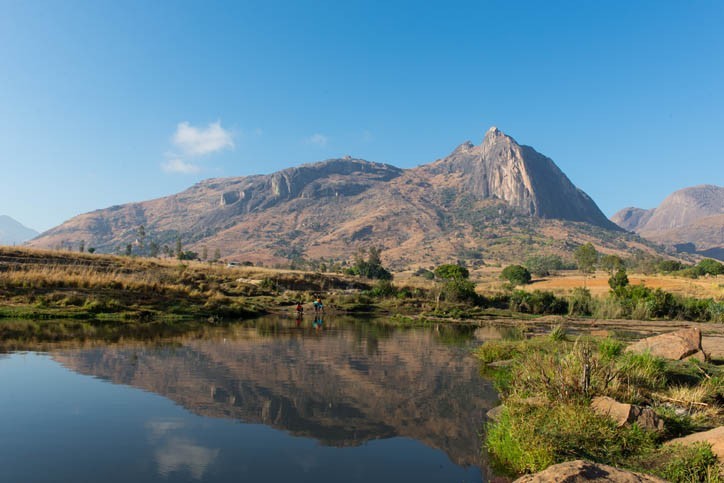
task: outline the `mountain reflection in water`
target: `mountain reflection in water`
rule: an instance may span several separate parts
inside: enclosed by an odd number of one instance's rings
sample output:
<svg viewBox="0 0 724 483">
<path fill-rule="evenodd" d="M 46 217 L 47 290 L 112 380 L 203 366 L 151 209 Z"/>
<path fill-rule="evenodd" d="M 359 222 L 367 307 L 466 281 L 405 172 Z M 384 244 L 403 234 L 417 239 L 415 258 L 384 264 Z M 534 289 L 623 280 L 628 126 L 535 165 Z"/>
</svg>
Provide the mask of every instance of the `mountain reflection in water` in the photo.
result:
<svg viewBox="0 0 724 483">
<path fill-rule="evenodd" d="M 61 350 L 52 354 L 57 361 L 74 371 L 153 392 L 168 398 L 199 415 L 259 423 L 317 440 L 326 445 L 339 447 L 359 445 L 368 441 L 399 436 L 411 438 L 444 452 L 458 465 L 480 465 L 480 431 L 485 412 L 495 404 L 496 396 L 490 383 L 479 377 L 477 364 L 465 344 L 445 344 L 446 336 L 432 330 L 391 330 L 372 325 L 325 321 L 324 331 L 312 328 L 310 320 L 297 327 L 294 320 L 260 321 L 256 326 L 225 329 L 201 339 L 177 339 L 173 343 L 120 345 L 86 349 Z M 169 436 L 165 443 L 169 450 L 156 456 L 160 466 L 172 469 L 185 464 L 192 473 L 203 471 L 204 462 L 215 459 L 214 450 L 195 446 L 189 442 Z M 174 430 L 173 423 L 160 422 L 148 429 L 159 438 Z"/>
</svg>

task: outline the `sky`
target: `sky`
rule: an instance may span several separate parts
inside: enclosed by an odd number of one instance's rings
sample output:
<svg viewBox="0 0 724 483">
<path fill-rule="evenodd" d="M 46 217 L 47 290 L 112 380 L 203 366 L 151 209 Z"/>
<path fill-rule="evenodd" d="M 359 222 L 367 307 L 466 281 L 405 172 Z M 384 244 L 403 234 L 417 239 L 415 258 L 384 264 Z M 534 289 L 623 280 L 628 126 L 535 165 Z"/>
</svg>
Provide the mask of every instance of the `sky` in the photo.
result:
<svg viewBox="0 0 724 483">
<path fill-rule="evenodd" d="M 467 139 L 477 144 L 492 125 L 553 159 L 575 184 L 589 194 L 608 217 L 625 206 L 654 207 L 673 191 L 702 183 L 724 185 L 724 1 L 476 1 L 472 2 L 366 1 L 72 1 L 0 0 L 0 211 L 41 232 L 89 210 L 174 194 L 205 178 L 269 173 L 299 164 L 348 155 L 407 168 L 441 159 Z"/>
</svg>

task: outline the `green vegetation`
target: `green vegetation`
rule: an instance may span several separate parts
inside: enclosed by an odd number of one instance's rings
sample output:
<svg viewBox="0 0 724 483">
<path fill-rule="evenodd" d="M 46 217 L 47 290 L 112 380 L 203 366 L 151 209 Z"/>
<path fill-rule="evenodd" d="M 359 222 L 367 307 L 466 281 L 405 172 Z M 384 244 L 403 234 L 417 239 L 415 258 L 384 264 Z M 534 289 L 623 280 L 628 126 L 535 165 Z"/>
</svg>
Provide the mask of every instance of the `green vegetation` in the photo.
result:
<svg viewBox="0 0 724 483">
<path fill-rule="evenodd" d="M 530 272 L 530 273 L 539 277 L 543 277 L 551 275 L 560 270 L 575 268 L 569 263 L 565 263 L 560 256 L 554 255 L 535 255 L 537 256 L 532 256 L 527 259 L 524 265 Z"/>
<path fill-rule="evenodd" d="M 599 255 L 594 246 L 590 242 L 578 247 L 574 252 L 574 257 L 576 261 L 578 269 L 584 274 L 584 287 L 585 285 L 585 278 L 595 270 Z"/>
<path fill-rule="evenodd" d="M 512 265 L 505 267 L 501 273 L 501 278 L 505 279 L 513 286 L 524 285 L 530 283 L 531 279 L 531 274 L 525 267 L 518 265 Z"/>
<path fill-rule="evenodd" d="M 646 354 L 624 353 L 622 342 L 612 339 L 597 340 L 580 338 L 570 341 L 563 327 L 557 325 L 549 335 L 525 340 L 487 341 L 475 353 L 482 362 L 511 361 L 489 372 L 501 394 L 503 405 L 500 415 L 486 426 L 485 444 L 497 466 L 505 472 L 519 474 L 539 471 L 553 464 L 574 459 L 583 459 L 653 474 L 675 482 L 707 481 L 718 482 L 720 468 L 708 445 L 689 447 L 662 445 L 666 440 L 696 430 L 703 430 L 723 423 L 717 403 L 724 391 L 721 378 L 723 371 L 715 366 L 692 362 L 662 360 Z M 665 431 L 647 430 L 635 423 L 618 427 L 612 419 L 596 413 L 590 405 L 595 396 L 607 396 L 624 403 L 651 405 L 665 424 Z M 673 404 L 681 404 L 686 411 L 677 411 Z M 688 403 L 687 397 L 707 404 Z"/>
<path fill-rule="evenodd" d="M 391 273 L 387 269 L 382 266 L 380 255 L 380 249 L 371 246 L 367 253 L 367 257 L 366 259 L 364 249 L 356 256 L 354 264 L 346 272 L 347 274 L 361 276 L 371 279 L 390 280 L 393 278 Z"/>
</svg>

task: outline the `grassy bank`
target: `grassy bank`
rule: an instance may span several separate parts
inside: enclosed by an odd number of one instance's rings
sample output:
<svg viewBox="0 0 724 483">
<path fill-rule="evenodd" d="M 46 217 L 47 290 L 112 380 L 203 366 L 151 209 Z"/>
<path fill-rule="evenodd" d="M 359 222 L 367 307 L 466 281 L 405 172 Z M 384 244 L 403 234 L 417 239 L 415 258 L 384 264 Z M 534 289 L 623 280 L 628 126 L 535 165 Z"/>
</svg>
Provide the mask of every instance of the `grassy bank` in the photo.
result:
<svg viewBox="0 0 724 483">
<path fill-rule="evenodd" d="M 707 444 L 692 448 L 664 445 L 667 440 L 694 432 L 713 428 L 724 423 L 724 415 L 720 405 L 724 400 L 724 372 L 719 367 L 697 361 L 667 361 L 645 354 L 626 353 L 622 342 L 613 339 L 569 338 L 560 326 L 546 336 L 485 342 L 476 352 L 500 392 L 503 405 L 497 420 L 489 423 L 485 433 L 486 446 L 497 465 L 507 473 L 518 474 L 539 471 L 553 464 L 579 458 L 657 475 L 674 482 L 719 481 L 721 468 Z M 651 408 L 664 423 L 664 430 L 644 429 L 636 423 L 617 426 L 613 420 L 594 411 L 590 403 L 596 396 L 608 396 L 620 402 Z"/>
</svg>

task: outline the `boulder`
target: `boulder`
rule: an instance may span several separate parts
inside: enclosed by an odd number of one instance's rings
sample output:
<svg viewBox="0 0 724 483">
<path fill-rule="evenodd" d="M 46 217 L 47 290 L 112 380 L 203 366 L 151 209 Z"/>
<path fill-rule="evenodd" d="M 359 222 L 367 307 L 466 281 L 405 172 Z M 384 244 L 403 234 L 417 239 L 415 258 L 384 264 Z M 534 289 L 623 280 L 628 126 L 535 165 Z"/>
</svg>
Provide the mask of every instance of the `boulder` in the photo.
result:
<svg viewBox="0 0 724 483">
<path fill-rule="evenodd" d="M 665 480 L 650 476 L 632 472 L 601 464 L 592 463 L 581 460 L 576 460 L 551 466 L 544 471 L 531 475 L 526 475 L 516 480 L 515 483 L 563 483 L 596 482 L 641 483 L 665 483 Z"/>
<path fill-rule="evenodd" d="M 499 419 L 502 412 L 504 408 L 504 405 L 500 405 L 491 409 L 486 412 L 486 415 L 489 420 L 497 422 Z"/>
<path fill-rule="evenodd" d="M 680 360 L 701 352 L 701 356 L 705 357 L 701 343 L 701 331 L 697 328 L 688 328 L 665 334 L 649 337 L 636 342 L 626 348 L 626 352 L 640 353 L 639 354 L 648 352 L 655 356 L 673 360 Z"/>
<path fill-rule="evenodd" d="M 718 457 L 721 462 L 724 462 L 724 426 L 721 426 L 714 429 L 707 431 L 691 434 L 687 436 L 670 440 L 665 444 L 680 444 L 687 445 L 701 442 L 705 442 L 710 444 L 713 453 Z"/>
<path fill-rule="evenodd" d="M 603 396 L 604 397 L 597 397 L 592 400 L 591 406 L 595 413 L 612 418 L 619 427 L 628 424 L 637 423 L 640 428 L 655 431 L 662 431 L 664 427 L 663 419 L 662 421 L 651 408 L 642 408 L 636 405 L 620 403 L 611 398 Z"/>
</svg>

